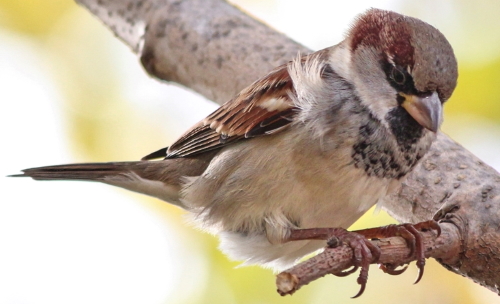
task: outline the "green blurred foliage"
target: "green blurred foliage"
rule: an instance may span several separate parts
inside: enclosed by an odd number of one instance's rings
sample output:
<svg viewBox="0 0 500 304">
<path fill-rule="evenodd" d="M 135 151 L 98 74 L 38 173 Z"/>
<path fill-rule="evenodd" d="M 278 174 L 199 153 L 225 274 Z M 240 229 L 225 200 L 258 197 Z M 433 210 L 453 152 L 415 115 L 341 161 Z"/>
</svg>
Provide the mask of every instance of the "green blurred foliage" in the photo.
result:
<svg viewBox="0 0 500 304">
<path fill-rule="evenodd" d="M 75 4 L 71 1 L 63 0 L 25 0 L 21 1 L 13 0 L 2 0 L 0 3 L 1 20 L 2 25 L 30 35 L 39 36 L 43 36 L 47 34 L 55 23 L 69 10 L 74 8 Z"/>
<path fill-rule="evenodd" d="M 472 114 L 484 117 L 496 121 L 500 121 L 500 87 L 499 83 L 500 77 L 500 53 L 498 58 L 487 64 L 476 66 L 470 64 L 466 65 L 461 65 L 459 71 L 459 83 L 450 103 L 446 104 L 446 111 L 451 114 L 460 113 Z"/>
<path fill-rule="evenodd" d="M 31 39 L 39 46 L 59 83 L 61 91 L 65 97 L 64 104 L 58 105 L 64 109 L 68 135 L 78 159 L 95 161 L 135 159 L 150 151 L 140 147 L 155 147 L 167 142 L 170 135 L 158 130 L 158 125 L 151 122 L 131 105 L 125 102 L 115 74 L 116 65 L 120 63 L 112 58 L 116 46 L 109 47 L 109 41 L 114 39 L 107 29 L 91 18 L 87 12 L 68 0 L 0 0 L 1 26 L 5 29 Z M 275 293 L 274 276 L 271 271 L 257 267 L 234 268 L 240 263 L 229 261 L 217 248 L 217 240 L 200 232 L 184 226 L 179 209 L 153 199 L 144 199 L 143 204 L 157 213 L 178 214 L 179 229 L 192 235 L 194 240 L 206 243 L 206 251 L 202 253 L 210 262 L 209 269 L 210 280 L 193 293 L 192 301 L 186 303 L 293 303 L 337 303 L 351 301 L 347 298 L 358 292 L 355 277 L 343 278 L 328 277 L 306 286 L 292 297 L 280 297 Z M 489 296 L 489 292 L 465 279 L 448 272 L 434 262 L 429 262 L 423 281 L 416 286 L 410 285 L 416 273 L 412 264 L 406 274 L 399 277 L 389 277 L 372 267 L 367 292 L 355 303 L 429 303 L 433 302 L 448 303 L 488 303 L 487 298 L 477 298 Z M 460 67 L 459 86 L 446 109 L 447 115 L 472 114 L 496 121 L 500 121 L 500 85 L 500 56 L 475 66 L 473 58 Z M 395 222 L 384 213 L 375 216 L 370 212 L 355 224 L 355 229 L 392 223 Z M 490 27 L 482 29 L 493 33 L 499 29 Z M 449 1 L 458 6 L 465 5 L 463 1 Z M 493 11 L 488 6 L 484 10 Z M 488 44 L 480 46 L 488 49 Z M 458 28 L 467 27 L 466 23 Z"/>
</svg>

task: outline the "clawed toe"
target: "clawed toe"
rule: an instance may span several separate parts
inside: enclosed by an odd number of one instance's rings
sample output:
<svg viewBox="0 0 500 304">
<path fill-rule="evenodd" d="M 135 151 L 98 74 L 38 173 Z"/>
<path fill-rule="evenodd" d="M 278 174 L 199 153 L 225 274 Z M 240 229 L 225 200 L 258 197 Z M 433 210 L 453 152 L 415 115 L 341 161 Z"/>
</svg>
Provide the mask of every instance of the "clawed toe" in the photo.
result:
<svg viewBox="0 0 500 304">
<path fill-rule="evenodd" d="M 363 236 L 353 232 L 344 231 L 346 232 L 341 235 L 337 236 L 341 241 L 351 247 L 353 251 L 353 255 L 354 267 L 347 271 L 342 273 L 341 276 L 345 276 L 353 273 L 358 269 L 356 268 L 361 268 L 360 273 L 357 279 L 357 283 L 360 285 L 360 289 L 356 295 L 351 298 L 356 298 L 362 295 L 366 287 L 367 282 L 368 278 L 368 273 L 370 264 L 379 260 L 380 254 L 380 249 L 374 245 L 368 240 Z"/>
<path fill-rule="evenodd" d="M 415 284 L 419 282 L 423 275 L 425 263 L 425 251 L 421 231 L 435 230 L 439 236 L 441 232 L 440 226 L 434 221 L 428 221 L 415 224 L 411 224 L 391 225 L 383 227 L 367 229 L 350 232 L 342 228 L 323 228 L 301 229 L 292 230 L 286 241 L 313 240 L 323 240 L 327 241 L 327 247 L 334 248 L 344 244 L 350 247 L 353 253 L 353 267 L 345 271 L 333 273 L 334 275 L 343 277 L 351 274 L 355 272 L 360 268 L 360 272 L 356 282 L 360 285 L 360 289 L 353 299 L 361 296 L 366 288 L 368 278 L 369 264 L 378 262 L 381 254 L 380 248 L 374 245 L 369 239 L 380 238 L 384 238 L 398 236 L 404 238 L 410 251 L 409 256 L 415 256 L 419 273 L 417 278 Z M 399 275 L 406 271 L 408 264 L 398 270 L 398 267 L 402 265 L 390 264 L 383 264 L 379 267 L 386 273 L 393 275 Z"/>
<path fill-rule="evenodd" d="M 331 273 L 334 275 L 340 277 L 344 277 L 349 275 L 355 272 L 356 272 L 359 267 L 357 266 L 353 266 L 352 268 L 348 270 L 335 273 Z"/>
<path fill-rule="evenodd" d="M 342 228 L 315 228 L 311 229 L 300 229 L 292 231 L 288 239 L 290 241 L 310 239 L 318 239 L 327 241 L 327 247 L 334 248 L 342 244 L 345 244 L 353 249 L 353 262 L 354 266 L 349 270 L 337 273 L 333 275 L 342 276 L 346 276 L 355 272 L 359 268 L 361 268 L 357 281 L 361 286 L 359 291 L 353 298 L 359 297 L 364 292 L 368 278 L 368 272 L 370 264 L 379 260 L 380 254 L 380 249 L 374 245 L 362 235 L 358 234 L 354 232 L 350 232 Z"/>
<path fill-rule="evenodd" d="M 397 236 L 404 238 L 410 250 L 409 256 L 416 255 L 416 265 L 419 270 L 419 272 L 414 284 L 418 283 L 423 276 L 425 264 L 425 250 L 422 238 L 421 231 L 436 230 L 438 237 L 442 231 L 439 225 L 436 221 L 431 220 L 431 221 L 422 222 L 417 224 L 409 224 L 407 223 L 399 225 L 389 225 L 384 227 L 374 228 L 356 231 L 355 232 L 364 236 L 367 238 L 383 238 Z M 386 264 L 381 266 L 381 269 L 385 272 L 392 275 L 397 275 L 403 273 L 406 269 L 406 267 L 396 271 L 397 265 Z"/>
<path fill-rule="evenodd" d="M 399 275 L 403 273 L 407 270 L 408 266 L 408 264 L 406 264 L 403 268 L 399 269 L 395 269 L 400 266 L 390 264 L 380 264 L 379 267 L 383 272 L 392 275 Z"/>
</svg>

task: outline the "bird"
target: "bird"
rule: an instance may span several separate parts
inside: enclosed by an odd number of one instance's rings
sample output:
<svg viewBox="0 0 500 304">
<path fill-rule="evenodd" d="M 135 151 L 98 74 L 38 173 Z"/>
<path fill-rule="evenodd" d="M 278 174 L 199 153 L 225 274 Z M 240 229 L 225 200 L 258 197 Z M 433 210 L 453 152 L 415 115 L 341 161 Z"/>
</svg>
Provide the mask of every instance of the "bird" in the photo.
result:
<svg viewBox="0 0 500 304">
<path fill-rule="evenodd" d="M 254 82 L 186 132 L 170 145 L 146 156 L 139 161 L 69 164 L 26 169 L 14 176 L 30 177 L 36 180 L 76 180 L 100 182 L 152 196 L 185 209 L 194 223 L 208 232 L 219 236 L 221 250 L 233 259 L 279 269 L 289 267 L 305 256 L 326 246 L 324 241 L 336 236 L 354 246 L 359 240 L 345 230 L 376 203 L 383 204 L 383 198 L 395 190 L 429 150 L 443 119 L 443 105 L 451 96 L 457 84 L 457 62 L 451 45 L 438 29 L 418 19 L 389 11 L 372 8 L 357 17 L 340 43 L 307 55 L 299 55 Z M 364 255 L 360 277 L 361 289 L 358 296 L 365 290 L 368 258 Z M 363 243 L 369 254 L 376 255 L 377 250 Z"/>
</svg>

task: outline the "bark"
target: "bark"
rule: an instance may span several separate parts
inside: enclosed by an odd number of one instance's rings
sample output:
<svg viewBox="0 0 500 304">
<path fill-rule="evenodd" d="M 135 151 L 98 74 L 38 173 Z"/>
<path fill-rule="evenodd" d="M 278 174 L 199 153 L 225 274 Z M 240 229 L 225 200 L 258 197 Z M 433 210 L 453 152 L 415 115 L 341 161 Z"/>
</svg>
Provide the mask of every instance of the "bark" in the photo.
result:
<svg viewBox="0 0 500 304">
<path fill-rule="evenodd" d="M 308 49 L 250 17 L 236 8 L 221 0 L 77 0 L 101 20 L 140 57 L 142 63 L 148 73 L 157 78 L 181 84 L 221 104 L 247 85 L 274 67 L 295 57 L 297 52 L 308 53 Z M 434 218 L 442 221 L 443 234 L 440 241 L 433 238 L 426 238 L 427 254 L 436 258 L 449 270 L 470 278 L 498 294 L 500 283 L 500 175 L 444 134 L 439 134 L 437 142 L 433 144 L 432 149 L 397 192 L 385 199 L 385 209 L 399 221 L 416 223 Z M 432 254 L 432 247 L 436 242 L 450 247 L 440 247 L 440 254 Z M 328 251 L 323 257 L 323 262 L 330 258 Z M 331 250 L 342 250 L 342 246 Z M 389 253 L 383 248 L 383 255 Z"/>
<path fill-rule="evenodd" d="M 353 262 L 353 249 L 345 245 L 334 248 L 326 247 L 324 251 L 310 259 L 293 267 L 279 274 L 276 279 L 277 291 L 282 295 L 292 294 L 301 287 L 315 280 L 328 274 L 339 273 L 356 266 Z M 420 233 L 423 239 L 425 256 L 448 261 L 456 261 L 457 254 L 460 248 L 460 242 L 458 232 L 454 224 L 448 223 L 441 223 L 441 236 L 437 237 L 436 231 L 429 231 Z M 412 254 L 408 245 L 401 237 L 392 237 L 379 240 L 371 240 L 381 250 L 381 254 L 378 260 L 372 260 L 371 263 L 375 263 L 388 264 L 396 266 L 401 266 L 416 259 L 415 251 Z"/>
</svg>

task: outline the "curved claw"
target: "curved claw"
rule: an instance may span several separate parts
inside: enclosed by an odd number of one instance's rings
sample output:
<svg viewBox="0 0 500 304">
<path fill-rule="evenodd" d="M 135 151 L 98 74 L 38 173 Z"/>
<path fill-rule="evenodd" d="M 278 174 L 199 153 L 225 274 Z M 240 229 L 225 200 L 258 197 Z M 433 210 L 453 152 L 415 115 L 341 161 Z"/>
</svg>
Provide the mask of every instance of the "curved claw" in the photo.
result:
<svg viewBox="0 0 500 304">
<path fill-rule="evenodd" d="M 360 289 L 356 295 L 350 298 L 352 298 L 352 299 L 356 298 L 360 296 L 364 293 L 366 286 L 366 280 L 363 282 L 360 281 L 361 277 L 358 277 L 357 283 L 361 285 Z"/>
<path fill-rule="evenodd" d="M 414 239 L 416 259 L 416 265 L 419 270 L 419 273 L 416 280 L 415 280 L 414 284 L 416 284 L 420 281 L 423 276 L 424 269 L 425 263 L 425 251 L 423 247 L 423 243 L 421 234 L 419 232 L 415 226 L 410 224 L 404 224 L 404 228 L 405 228 L 413 235 Z"/>
<path fill-rule="evenodd" d="M 397 266 L 395 267 L 394 265 L 390 264 L 381 264 L 379 267 L 383 272 L 388 274 L 391 275 L 399 275 L 405 272 L 408 268 L 408 264 L 407 264 L 402 268 L 398 270 L 396 270 Z"/>
<path fill-rule="evenodd" d="M 326 240 L 328 248 L 337 247 L 343 243 L 350 247 L 353 251 L 353 267 L 349 270 L 333 274 L 337 276 L 346 276 L 353 273 L 359 268 L 361 268 L 357 281 L 360 286 L 360 290 L 358 292 L 353 298 L 361 296 L 366 288 L 368 277 L 369 266 L 371 263 L 378 262 L 381 253 L 380 249 L 371 242 L 365 238 L 364 234 L 359 234 L 355 232 L 350 232 L 342 228 L 309 228 L 307 229 L 295 229 L 290 231 L 287 241 L 310 240 Z"/>
<path fill-rule="evenodd" d="M 349 275 L 357 271 L 358 267 L 359 266 L 354 266 L 350 269 L 345 271 L 343 271 L 336 273 L 331 273 L 334 275 L 340 277 L 344 277 Z"/>
<path fill-rule="evenodd" d="M 441 234 L 441 228 L 438 222 L 434 220 L 430 220 L 430 221 L 421 222 L 414 225 L 414 227 L 418 230 L 424 231 L 427 230 L 434 230 L 437 232 L 437 236 L 438 238 Z"/>
<path fill-rule="evenodd" d="M 366 287 L 368 276 L 369 266 L 372 261 L 378 261 L 381 253 L 379 248 L 374 245 L 366 239 L 361 235 L 354 233 L 349 233 L 344 237 L 349 246 L 353 249 L 354 260 L 355 266 L 361 268 L 357 281 L 360 286 L 360 289 L 356 295 L 351 298 L 356 298 L 362 295 Z"/>
<path fill-rule="evenodd" d="M 366 229 L 350 232 L 342 228 L 320 228 L 292 229 L 286 241 L 313 240 L 326 240 L 328 247 L 333 248 L 345 244 L 353 250 L 353 266 L 351 269 L 332 274 L 342 277 L 352 274 L 359 268 L 361 268 L 357 281 L 360 286 L 360 291 L 351 298 L 356 298 L 362 295 L 365 291 L 368 278 L 368 272 L 370 263 L 375 263 L 379 261 L 381 250 L 367 239 L 401 236 L 405 240 L 410 251 L 410 256 L 416 256 L 416 262 L 419 272 L 414 284 L 418 283 L 423 276 L 425 263 L 425 250 L 422 236 L 420 231 L 436 230 L 438 238 L 441 234 L 441 228 L 435 220 L 413 224 L 390 225 L 382 227 Z M 408 264 L 401 269 L 396 270 L 397 266 L 390 264 L 384 264 L 379 267 L 386 273 L 393 275 L 398 275 L 403 273 L 408 268 Z"/>
<path fill-rule="evenodd" d="M 417 233 L 415 234 L 417 247 L 417 259 L 416 266 L 418 267 L 419 271 L 418 275 L 414 283 L 415 285 L 420 281 L 423 276 L 424 272 L 425 260 L 425 250 L 422 245 L 421 235 L 418 232 L 418 230 L 435 230 L 438 238 L 441 234 L 441 228 L 438 222 L 434 220 L 429 220 L 431 221 L 422 222 L 415 225 L 413 227 Z"/>
<path fill-rule="evenodd" d="M 418 260 L 417 260 L 416 264 L 419 271 L 416 279 L 414 283 L 412 284 L 417 284 L 421 279 L 423 277 L 424 271 L 425 261 L 425 257 L 422 261 Z"/>
<path fill-rule="evenodd" d="M 354 299 L 362 295 L 363 294 L 366 287 L 368 276 L 369 264 L 368 262 L 368 265 L 362 265 L 359 276 L 358 277 L 357 282 L 360 286 L 360 289 L 356 295 L 352 297 L 350 297 Z"/>
<path fill-rule="evenodd" d="M 438 238 L 441 234 L 441 228 L 437 221 L 431 220 L 411 225 L 413 224 L 390 225 L 383 227 L 374 228 L 355 231 L 357 233 L 363 235 L 367 238 L 379 238 L 397 236 L 404 238 L 410 251 L 409 256 L 416 256 L 416 264 L 419 270 L 419 273 L 414 283 L 415 284 L 419 282 L 423 276 L 425 263 L 425 250 L 422 237 L 420 231 L 436 230 Z M 400 274 L 406 270 L 406 266 L 403 270 L 395 270 L 395 267 L 385 265 L 381 266 L 383 271 L 389 274 L 394 275 Z"/>
</svg>

